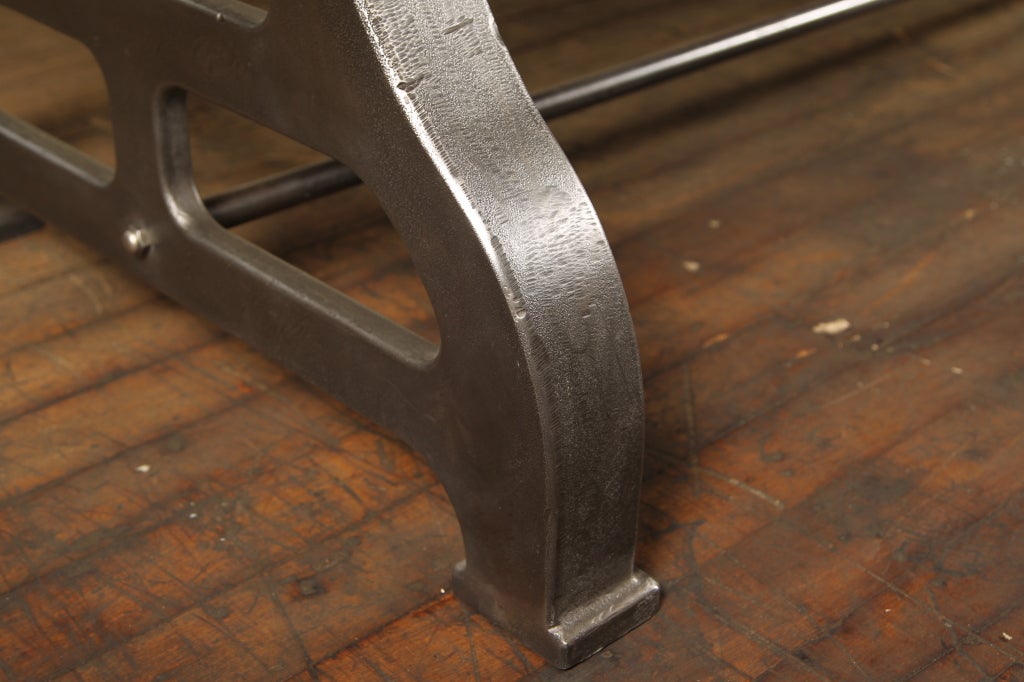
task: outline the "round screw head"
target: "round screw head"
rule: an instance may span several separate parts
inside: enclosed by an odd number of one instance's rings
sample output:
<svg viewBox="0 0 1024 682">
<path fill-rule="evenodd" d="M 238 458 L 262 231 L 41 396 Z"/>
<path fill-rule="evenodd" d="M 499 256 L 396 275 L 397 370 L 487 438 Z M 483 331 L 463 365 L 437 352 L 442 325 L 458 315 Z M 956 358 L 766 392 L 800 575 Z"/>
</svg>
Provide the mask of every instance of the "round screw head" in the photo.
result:
<svg viewBox="0 0 1024 682">
<path fill-rule="evenodd" d="M 148 253 L 152 242 L 149 234 L 145 230 L 138 228 L 130 228 L 122 234 L 122 244 L 125 250 L 130 254 L 138 258 L 144 258 Z"/>
</svg>

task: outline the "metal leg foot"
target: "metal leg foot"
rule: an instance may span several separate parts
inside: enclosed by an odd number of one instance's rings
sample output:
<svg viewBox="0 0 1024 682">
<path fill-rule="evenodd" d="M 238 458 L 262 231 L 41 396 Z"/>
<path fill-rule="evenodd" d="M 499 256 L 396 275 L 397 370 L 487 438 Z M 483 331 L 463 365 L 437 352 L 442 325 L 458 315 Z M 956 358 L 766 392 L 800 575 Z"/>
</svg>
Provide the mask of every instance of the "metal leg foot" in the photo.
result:
<svg viewBox="0 0 1024 682">
<path fill-rule="evenodd" d="M 648 618 L 658 605 L 658 584 L 633 567 L 643 442 L 642 390 L 634 333 L 617 271 L 597 217 L 572 169 L 529 98 L 499 37 L 484 0 L 278 0 L 264 13 L 236 0 L 0 0 L 5 4 L 88 44 L 108 78 L 117 150 L 116 174 L 16 119 L 0 116 L 0 163 L 24 170 L 0 178 L 0 193 L 74 233 L 193 310 L 213 320 L 395 432 L 424 454 L 449 493 L 463 532 L 466 559 L 456 571 L 458 594 L 562 668 L 571 666 Z M 343 162 L 371 186 L 407 244 L 432 300 L 442 335 L 439 348 L 224 230 L 211 217 L 192 184 L 184 106 L 185 91 L 194 91 Z"/>
</svg>

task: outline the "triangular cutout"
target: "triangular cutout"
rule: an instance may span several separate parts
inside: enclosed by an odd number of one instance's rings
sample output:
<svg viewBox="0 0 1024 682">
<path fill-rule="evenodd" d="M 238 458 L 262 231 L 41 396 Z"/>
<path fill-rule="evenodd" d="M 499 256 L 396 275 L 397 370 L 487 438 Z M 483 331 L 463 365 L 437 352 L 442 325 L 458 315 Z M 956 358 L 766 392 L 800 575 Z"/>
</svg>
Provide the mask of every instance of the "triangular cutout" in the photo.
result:
<svg viewBox="0 0 1024 682">
<path fill-rule="evenodd" d="M 360 186 L 242 224 L 232 231 L 432 342 L 440 343 L 435 315 L 424 287 L 413 266 L 411 256 L 369 188 Z M 204 200 L 238 186 L 297 167 L 327 160 L 324 156 L 288 138 L 199 97 L 190 94 L 188 107 L 193 168 L 196 186 Z"/>
<path fill-rule="evenodd" d="M 115 155 L 108 92 L 103 74 L 91 52 L 79 42 L 13 10 L 0 7 L 0 93 L 0 111 L 32 125 L 50 136 L 79 150 L 108 168 L 115 167 Z"/>
</svg>

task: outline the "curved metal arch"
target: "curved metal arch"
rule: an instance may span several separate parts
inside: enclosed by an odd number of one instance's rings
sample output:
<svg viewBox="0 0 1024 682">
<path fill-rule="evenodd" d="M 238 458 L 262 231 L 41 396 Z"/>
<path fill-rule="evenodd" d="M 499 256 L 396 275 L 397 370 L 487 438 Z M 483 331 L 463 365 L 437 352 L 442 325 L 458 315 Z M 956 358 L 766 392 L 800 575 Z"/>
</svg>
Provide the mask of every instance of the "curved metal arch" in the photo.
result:
<svg viewBox="0 0 1024 682">
<path fill-rule="evenodd" d="M 423 453 L 449 493 L 463 532 L 466 560 L 456 570 L 457 593 L 560 667 L 573 665 L 649 617 L 658 604 L 658 584 L 633 566 L 643 445 L 643 404 L 637 348 L 625 297 L 604 233 L 580 182 L 528 96 L 483 0 L 275 0 L 260 23 L 232 0 L 0 0 L 88 44 L 108 78 L 117 149 L 117 172 L 108 184 L 87 181 L 91 172 L 67 149 L 11 118 L 0 118 L 0 157 L 27 172 L 0 182 L 0 192 L 79 235 L 180 302 L 213 320 L 396 433 Z M 370 186 L 406 243 L 430 296 L 441 333 L 440 349 L 219 227 L 204 209 L 192 183 L 183 92 L 194 91 L 351 166 Z M 118 248 L 126 230 L 142 231 L 149 247 L 141 260 Z"/>
</svg>

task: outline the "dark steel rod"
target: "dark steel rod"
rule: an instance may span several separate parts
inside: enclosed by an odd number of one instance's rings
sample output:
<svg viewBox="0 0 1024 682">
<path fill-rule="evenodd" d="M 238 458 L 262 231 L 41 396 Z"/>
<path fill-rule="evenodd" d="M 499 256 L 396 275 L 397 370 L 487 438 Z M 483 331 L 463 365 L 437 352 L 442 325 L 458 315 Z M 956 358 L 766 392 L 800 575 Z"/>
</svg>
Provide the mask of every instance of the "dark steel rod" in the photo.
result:
<svg viewBox="0 0 1024 682">
<path fill-rule="evenodd" d="M 225 227 L 231 227 L 331 194 L 360 183 L 360 179 L 352 170 L 333 160 L 327 160 L 264 178 L 252 183 L 235 188 L 225 193 L 211 197 L 205 203 L 215 220 Z"/>
<path fill-rule="evenodd" d="M 535 98 L 536 105 L 546 119 L 556 118 L 721 62 L 811 31 L 903 0 L 842 0 L 798 12 L 782 18 L 700 42 L 694 45 L 627 65 L 541 94 Z"/>
</svg>

